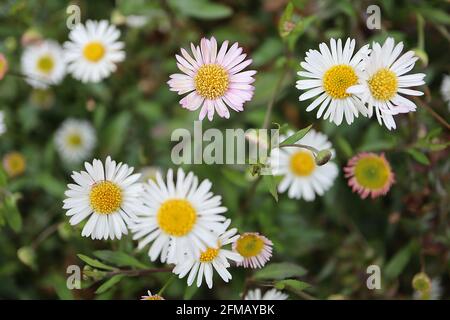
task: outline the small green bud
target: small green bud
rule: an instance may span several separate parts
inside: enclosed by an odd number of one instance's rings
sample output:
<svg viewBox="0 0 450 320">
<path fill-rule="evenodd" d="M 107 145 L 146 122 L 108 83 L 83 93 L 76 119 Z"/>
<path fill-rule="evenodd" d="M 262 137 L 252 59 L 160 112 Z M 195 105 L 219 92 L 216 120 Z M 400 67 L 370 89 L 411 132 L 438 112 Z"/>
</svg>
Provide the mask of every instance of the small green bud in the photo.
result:
<svg viewBox="0 0 450 320">
<path fill-rule="evenodd" d="M 327 163 L 331 159 L 332 155 L 331 151 L 327 149 L 323 149 L 325 150 L 320 150 L 317 154 L 315 158 L 315 163 L 319 166 L 321 166 Z"/>
<path fill-rule="evenodd" d="M 18 257 L 21 262 L 30 267 L 33 268 L 35 267 L 35 259 L 36 257 L 35 252 L 32 247 L 27 246 L 25 246 L 18 249 L 17 254 Z"/>
</svg>

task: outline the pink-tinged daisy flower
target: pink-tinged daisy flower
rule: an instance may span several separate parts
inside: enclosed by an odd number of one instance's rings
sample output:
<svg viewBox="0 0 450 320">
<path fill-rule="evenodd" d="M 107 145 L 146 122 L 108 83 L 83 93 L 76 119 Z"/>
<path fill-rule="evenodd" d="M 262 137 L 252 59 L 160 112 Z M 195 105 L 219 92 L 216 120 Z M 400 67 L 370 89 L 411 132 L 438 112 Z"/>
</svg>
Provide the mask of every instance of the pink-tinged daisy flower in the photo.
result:
<svg viewBox="0 0 450 320">
<path fill-rule="evenodd" d="M 243 49 L 239 47 L 237 42 L 228 49 L 228 41 L 224 42 L 217 52 L 218 46 L 214 36 L 210 39 L 203 38 L 199 46 L 195 47 L 192 43 L 191 47 L 193 58 L 185 49 L 181 49 L 182 56 L 176 54 L 177 66 L 183 73 L 172 74 L 168 82 L 171 91 L 176 91 L 180 95 L 190 93 L 179 101 L 182 107 L 192 111 L 200 109 L 199 119 L 203 120 L 207 114 L 209 120 L 211 121 L 215 112 L 222 118 L 230 118 L 228 107 L 238 112 L 243 111 L 243 107 L 244 103 L 251 100 L 254 92 L 254 86 L 250 85 L 255 81 L 253 77 L 257 72 L 253 70 L 241 71 L 251 64 L 252 60 L 250 59 L 245 60 L 246 54 L 242 53 Z"/>
<path fill-rule="evenodd" d="M 8 63 L 5 57 L 1 52 L 0 55 L 0 80 L 2 80 L 3 79 L 5 75 L 8 70 Z"/>
<path fill-rule="evenodd" d="M 348 183 L 350 187 L 352 187 L 353 192 L 357 192 L 361 197 L 363 199 L 367 198 L 369 195 L 374 198 L 387 194 L 387 193 L 394 182 L 394 175 L 388 162 L 383 153 L 379 155 L 372 153 L 363 152 L 355 156 L 348 161 L 347 165 L 344 169 L 345 177 L 349 179 Z"/>
<path fill-rule="evenodd" d="M 262 268 L 270 259 L 272 255 L 272 249 L 273 243 L 266 237 L 254 232 L 249 232 L 241 235 L 233 244 L 233 250 L 240 254 L 244 259 L 242 262 L 237 262 L 237 266 L 244 266 L 244 268 Z"/>
<path fill-rule="evenodd" d="M 148 290 L 148 295 L 141 296 L 141 299 L 139 300 L 166 300 L 163 297 L 157 294 L 153 294 L 153 296 L 150 290 Z"/>
</svg>

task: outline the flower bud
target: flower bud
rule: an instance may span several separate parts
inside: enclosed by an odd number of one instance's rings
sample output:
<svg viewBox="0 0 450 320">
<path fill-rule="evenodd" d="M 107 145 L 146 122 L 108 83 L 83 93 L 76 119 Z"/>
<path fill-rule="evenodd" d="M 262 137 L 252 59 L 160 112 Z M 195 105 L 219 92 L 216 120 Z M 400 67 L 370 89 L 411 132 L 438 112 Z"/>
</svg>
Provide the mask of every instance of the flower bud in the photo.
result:
<svg viewBox="0 0 450 320">
<path fill-rule="evenodd" d="M 412 284 L 413 288 L 418 291 L 422 293 L 423 292 L 427 292 L 431 290 L 431 282 L 430 278 L 424 273 L 422 272 L 417 274 L 413 277 Z"/>
<path fill-rule="evenodd" d="M 315 159 L 315 163 L 319 166 L 321 166 L 325 164 L 331 159 L 332 155 L 331 151 L 327 149 L 323 149 L 325 150 L 320 150 L 316 155 Z"/>
</svg>

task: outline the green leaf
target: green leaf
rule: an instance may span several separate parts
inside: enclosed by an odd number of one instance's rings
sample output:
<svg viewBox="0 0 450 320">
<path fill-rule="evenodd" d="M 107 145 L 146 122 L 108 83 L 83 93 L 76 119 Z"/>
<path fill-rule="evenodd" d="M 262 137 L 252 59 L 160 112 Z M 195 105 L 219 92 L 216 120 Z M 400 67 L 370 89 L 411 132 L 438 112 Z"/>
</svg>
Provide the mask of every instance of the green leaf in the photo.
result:
<svg viewBox="0 0 450 320">
<path fill-rule="evenodd" d="M 225 18 L 231 16 L 233 12 L 231 8 L 225 5 L 217 3 L 213 3 L 206 0 L 185 0 L 181 1 L 175 0 L 170 0 L 169 3 L 172 7 L 178 10 L 183 14 L 190 17 L 207 20 L 212 20 Z"/>
<path fill-rule="evenodd" d="M 276 289 L 280 290 L 284 290 L 285 289 L 290 291 L 296 294 L 298 294 L 307 288 L 311 287 L 308 283 L 297 280 L 291 279 L 286 279 L 288 280 L 277 281 L 274 285 Z"/>
<path fill-rule="evenodd" d="M 109 266 L 103 263 L 98 260 L 91 258 L 82 254 L 77 254 L 78 257 L 86 263 L 91 266 L 95 268 L 97 268 L 107 270 L 116 270 L 116 268 Z"/>
<path fill-rule="evenodd" d="M 37 185 L 41 187 L 49 194 L 56 198 L 62 198 L 66 189 L 66 185 L 59 180 L 55 178 L 51 175 L 47 173 L 44 173 L 37 176 L 35 180 Z"/>
<path fill-rule="evenodd" d="M 288 36 L 291 30 L 288 28 L 286 28 L 286 24 L 291 22 L 291 18 L 292 20 L 294 5 L 290 2 L 289 2 L 286 7 L 279 21 L 279 25 L 278 26 L 280 36 L 283 38 Z"/>
<path fill-rule="evenodd" d="M 406 152 L 412 156 L 416 161 L 424 165 L 428 165 L 430 164 L 429 160 L 425 154 L 420 151 L 416 149 L 414 149 L 410 148 L 412 149 L 407 149 Z"/>
<path fill-rule="evenodd" d="M 271 263 L 262 269 L 258 271 L 254 274 L 254 278 L 260 280 L 271 280 L 269 279 L 277 280 L 281 280 L 294 277 L 299 277 L 304 275 L 308 272 L 304 268 L 298 265 L 291 263 Z"/>
<path fill-rule="evenodd" d="M 148 268 L 148 266 L 140 261 L 134 257 L 126 253 L 121 251 L 100 250 L 93 253 L 98 258 L 104 261 L 111 263 L 120 267 L 124 267 L 125 266 L 130 267 L 134 267 L 142 269 Z"/>
<path fill-rule="evenodd" d="M 103 139 L 106 143 L 104 145 L 108 147 L 107 152 L 109 155 L 113 155 L 117 154 L 120 150 L 123 144 L 124 140 L 127 136 L 127 131 L 130 126 L 131 116 L 129 112 L 122 112 L 117 116 L 113 119 L 103 132 Z"/>
<path fill-rule="evenodd" d="M 298 131 L 286 139 L 282 142 L 281 142 L 279 146 L 281 147 L 287 145 L 288 145 L 296 143 L 306 135 L 312 127 L 312 125 L 309 125 L 309 126 L 302 129 Z"/>
<path fill-rule="evenodd" d="M 232 183 L 237 186 L 246 188 L 247 186 L 248 188 L 248 181 L 245 179 L 243 179 L 243 175 L 246 173 L 240 172 L 227 168 L 223 168 L 221 171 L 224 177 Z"/>
<path fill-rule="evenodd" d="M 2 213 L 2 215 L 6 220 L 9 225 L 15 232 L 19 232 L 21 230 L 22 226 L 22 219 L 16 203 L 19 196 L 18 194 L 14 194 L 7 197 L 6 198 L 2 206 L 0 203 L 0 210 Z"/>
<path fill-rule="evenodd" d="M 5 187 L 7 183 L 7 176 L 3 168 L 2 167 L 1 165 L 0 167 L 0 187 Z"/>
<path fill-rule="evenodd" d="M 119 274 L 112 277 L 101 285 L 95 292 L 96 294 L 100 294 L 105 292 L 111 288 L 115 285 L 119 283 L 125 276 L 126 275 Z"/>
<path fill-rule="evenodd" d="M 262 175 L 263 180 L 268 190 L 277 202 L 278 202 L 278 198 L 277 187 L 274 176 L 272 175 Z"/>
<path fill-rule="evenodd" d="M 415 247 L 415 243 L 413 242 L 403 248 L 395 254 L 393 258 L 389 261 L 384 270 L 385 276 L 389 279 L 393 279 L 399 276 L 402 272 L 410 260 L 412 254 Z"/>
</svg>

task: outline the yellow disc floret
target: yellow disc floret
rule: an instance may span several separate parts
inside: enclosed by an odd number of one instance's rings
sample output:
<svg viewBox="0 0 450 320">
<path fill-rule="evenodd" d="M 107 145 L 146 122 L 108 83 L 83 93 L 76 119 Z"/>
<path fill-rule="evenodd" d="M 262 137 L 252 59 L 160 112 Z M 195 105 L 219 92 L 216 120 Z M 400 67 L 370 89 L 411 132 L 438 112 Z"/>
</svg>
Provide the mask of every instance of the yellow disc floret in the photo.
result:
<svg viewBox="0 0 450 320">
<path fill-rule="evenodd" d="M 193 207 L 189 201 L 182 199 L 169 199 L 164 202 L 160 207 L 157 213 L 157 221 L 161 229 L 166 233 L 172 236 L 180 237 L 185 235 L 189 233 L 194 226 L 197 219 L 197 215 L 196 211 Z"/>
<path fill-rule="evenodd" d="M 361 158 L 357 163 L 355 167 L 355 177 L 358 183 L 365 188 L 373 190 L 377 190 L 385 187 L 389 180 L 390 174 L 390 168 L 386 161 L 382 158 L 376 155 Z"/>
<path fill-rule="evenodd" d="M 313 155 L 310 151 L 299 151 L 294 154 L 291 157 L 290 161 L 290 165 L 291 171 L 295 174 L 299 176 L 309 176 L 314 170 L 316 166 L 315 161 Z"/>
<path fill-rule="evenodd" d="M 372 95 L 376 100 L 386 101 L 394 97 L 397 92 L 398 86 L 398 82 L 397 77 L 395 73 L 388 69 L 384 68 L 376 72 L 368 81 L 369 88 Z"/>
<path fill-rule="evenodd" d="M 236 250 L 239 254 L 245 258 L 249 258 L 251 257 L 258 256 L 261 252 L 264 247 L 264 242 L 262 238 L 256 234 L 251 233 L 247 233 L 240 236 L 236 243 Z"/>
<path fill-rule="evenodd" d="M 92 62 L 97 62 L 102 59 L 105 54 L 105 48 L 103 44 L 99 42 L 95 41 L 91 42 L 86 45 L 85 46 L 83 50 L 83 54 L 86 59 Z"/>
<path fill-rule="evenodd" d="M 212 248 L 208 248 L 200 254 L 200 262 L 204 263 L 211 262 L 218 256 L 219 250 L 220 249 Z"/>
<path fill-rule="evenodd" d="M 82 139 L 80 135 L 78 134 L 70 134 L 67 138 L 67 142 L 69 146 L 74 147 L 79 147 L 82 143 Z"/>
<path fill-rule="evenodd" d="M 37 69 L 41 72 L 45 74 L 48 74 L 53 70 L 54 66 L 54 62 L 53 58 L 49 55 L 42 55 L 37 61 Z"/>
<path fill-rule="evenodd" d="M 101 214 L 110 214 L 117 211 L 120 207 L 123 199 L 122 195 L 122 191 L 120 187 L 114 183 L 110 181 L 102 181 L 95 184 L 92 188 L 89 195 L 90 203 L 95 212 Z"/>
<path fill-rule="evenodd" d="M 196 90 L 198 94 L 204 98 L 212 100 L 216 99 L 224 95 L 228 88 L 229 82 L 229 77 L 228 73 L 222 66 L 215 64 L 207 64 L 200 67 L 197 72 L 194 79 L 195 85 Z"/>
<path fill-rule="evenodd" d="M 336 65 L 332 67 L 326 71 L 323 77 L 323 86 L 325 90 L 328 95 L 335 99 L 342 99 L 346 98 L 351 95 L 345 92 L 351 86 L 357 84 L 358 78 L 354 70 L 351 66 L 342 64 L 340 65 Z"/>
</svg>

